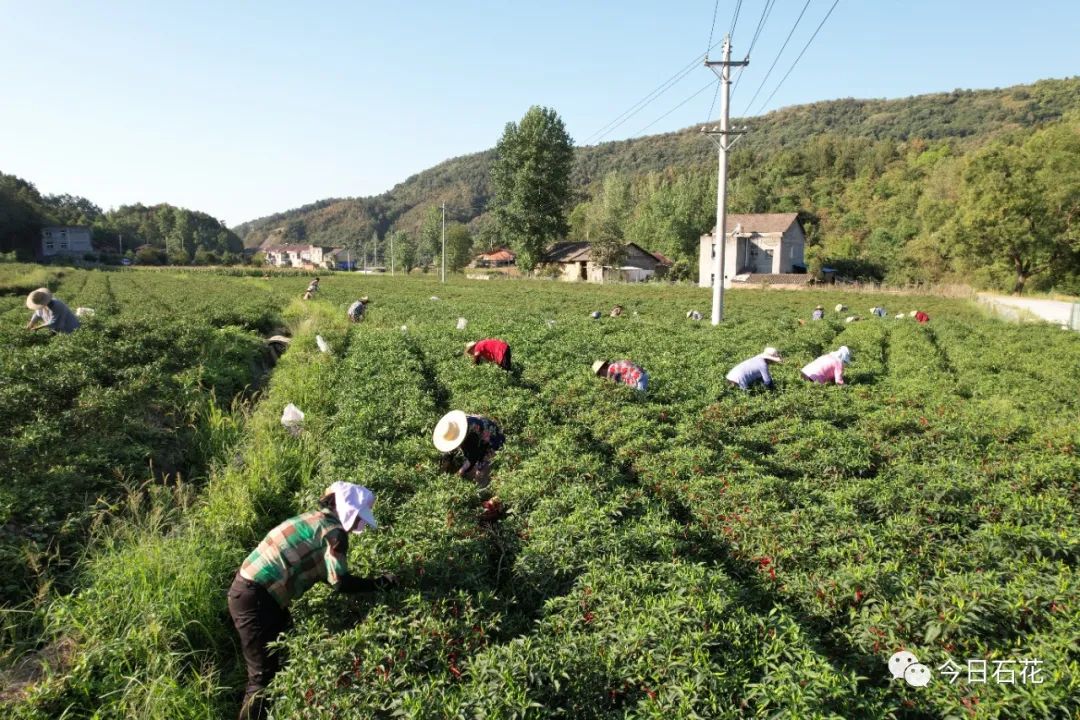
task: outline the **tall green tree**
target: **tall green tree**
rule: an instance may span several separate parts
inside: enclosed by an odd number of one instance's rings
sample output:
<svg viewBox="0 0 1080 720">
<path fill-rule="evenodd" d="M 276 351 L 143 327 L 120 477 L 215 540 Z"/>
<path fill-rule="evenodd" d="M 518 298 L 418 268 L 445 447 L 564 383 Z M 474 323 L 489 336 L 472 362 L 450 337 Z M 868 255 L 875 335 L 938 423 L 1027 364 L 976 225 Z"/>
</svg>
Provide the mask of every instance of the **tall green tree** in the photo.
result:
<svg viewBox="0 0 1080 720">
<path fill-rule="evenodd" d="M 1031 278 L 1045 273 L 1064 274 L 1075 271 L 1080 252 L 1080 136 L 1080 121 L 1057 125 L 1034 133 L 1020 145 L 997 141 L 971 156 L 964 172 L 959 212 L 959 247 L 969 266 L 977 266 L 988 261 L 1010 271 L 1014 277 L 1012 291 L 1020 295 Z"/>
<path fill-rule="evenodd" d="M 417 251 L 415 239 L 408 233 L 404 231 L 394 231 L 392 240 L 394 261 L 394 266 L 398 270 L 408 273 L 416 266 L 417 260 Z"/>
<path fill-rule="evenodd" d="M 459 271 L 467 265 L 472 258 L 473 236 L 465 225 L 456 222 L 448 225 L 446 231 L 447 270 L 454 272 Z"/>
<path fill-rule="evenodd" d="M 565 212 L 570 196 L 569 180 L 573 159 L 572 141 L 562 120 L 553 109 L 533 105 L 519 123 L 508 123 L 496 148 L 496 158 L 492 165 L 491 176 L 494 194 L 493 204 L 500 235 L 510 243 L 516 254 L 518 267 L 529 272 L 539 263 L 548 244 L 567 233 Z"/>
<path fill-rule="evenodd" d="M 432 263 L 437 263 L 441 256 L 442 248 L 442 213 L 439 207 L 431 206 L 425 213 L 419 232 L 419 242 L 417 250 L 417 264 L 426 265 Z"/>
<path fill-rule="evenodd" d="M 626 229 L 632 210 L 632 201 L 630 183 L 617 173 L 609 173 L 604 180 L 600 196 L 592 208 L 592 216 L 588 222 L 592 261 L 602 266 L 619 266 L 625 254 Z"/>
</svg>

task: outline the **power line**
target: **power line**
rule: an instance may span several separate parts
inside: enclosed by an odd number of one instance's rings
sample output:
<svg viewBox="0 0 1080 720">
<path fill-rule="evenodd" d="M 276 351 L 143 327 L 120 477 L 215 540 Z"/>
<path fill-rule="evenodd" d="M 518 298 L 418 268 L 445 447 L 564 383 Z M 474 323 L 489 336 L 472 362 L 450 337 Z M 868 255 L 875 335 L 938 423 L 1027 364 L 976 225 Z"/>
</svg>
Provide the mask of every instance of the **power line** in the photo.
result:
<svg viewBox="0 0 1080 720">
<path fill-rule="evenodd" d="M 705 54 L 696 56 L 683 68 L 613 120 L 586 138 L 581 144 L 588 144 L 594 140 L 598 141 L 612 132 L 663 94 L 700 65 L 701 61 L 707 57 L 708 51 L 719 45 L 719 41 L 709 47 Z"/>
<path fill-rule="evenodd" d="M 707 48 L 706 53 L 707 55 L 708 50 L 712 48 L 712 42 L 715 29 L 716 19 L 720 0 L 715 0 L 712 21 L 710 28 L 709 39 L 707 44 Z"/>
<path fill-rule="evenodd" d="M 710 81 L 710 82 L 685 99 L 673 108 L 636 132 L 633 137 L 635 137 L 641 134 L 663 119 L 667 117 L 706 90 L 713 86 L 714 81 Z"/>
<path fill-rule="evenodd" d="M 746 110 L 742 115 L 747 115 L 750 107 L 763 88 L 768 79 L 787 46 L 792 36 L 802 19 L 811 1 L 807 0 L 803 8 L 791 29 L 788 35 L 756 91 L 747 105 Z"/>
<path fill-rule="evenodd" d="M 763 8 L 763 11 L 752 39 L 750 46 L 747 51 L 745 59 L 749 60 L 751 54 L 772 10 L 775 5 L 775 0 L 767 0 Z M 734 82 L 731 92 L 733 97 L 746 66 L 741 66 Z"/>
<path fill-rule="evenodd" d="M 837 5 L 840 0 L 834 0 L 833 4 L 811 36 L 802 50 L 797 57 L 792 65 L 773 91 L 759 109 L 759 112 L 766 107 L 771 100 L 798 63 L 825 23 Z"/>
<path fill-rule="evenodd" d="M 733 16 L 729 33 L 729 37 L 734 37 L 734 35 L 740 13 L 742 2 L 742 0 L 738 0 Z"/>
</svg>

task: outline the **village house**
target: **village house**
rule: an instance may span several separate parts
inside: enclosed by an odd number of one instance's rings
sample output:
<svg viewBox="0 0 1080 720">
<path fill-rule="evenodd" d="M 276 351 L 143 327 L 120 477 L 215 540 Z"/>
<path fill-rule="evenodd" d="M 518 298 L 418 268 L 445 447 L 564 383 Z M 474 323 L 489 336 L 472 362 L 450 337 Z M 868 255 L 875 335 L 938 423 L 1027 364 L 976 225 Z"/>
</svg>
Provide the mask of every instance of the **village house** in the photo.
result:
<svg viewBox="0 0 1080 720">
<path fill-rule="evenodd" d="M 330 249 L 312 245 L 286 245 L 265 249 L 266 263 L 278 267 L 306 268 L 310 269 L 326 267 L 324 256 Z"/>
<path fill-rule="evenodd" d="M 559 279 L 566 281 L 601 283 L 610 281 L 639 282 L 656 277 L 663 277 L 671 263 L 662 256 L 650 252 L 634 243 L 626 244 L 622 263 L 617 267 L 601 266 L 591 260 L 592 244 L 585 242 L 568 242 L 556 244 L 549 249 L 542 262 L 546 264 L 559 266 Z"/>
<path fill-rule="evenodd" d="M 506 267 L 514 264 L 516 260 L 516 256 L 510 249 L 503 247 L 490 252 L 481 254 L 475 257 L 472 264 L 475 267 L 491 268 L 494 267 Z"/>
<path fill-rule="evenodd" d="M 93 251 L 90 228 L 81 226 L 47 226 L 41 229 L 40 257 L 46 258 L 61 255 L 82 255 Z"/>
<path fill-rule="evenodd" d="M 760 275 L 778 276 L 806 273 L 804 255 L 806 239 L 804 231 L 796 213 L 770 213 L 766 214 L 740 214 L 728 215 L 726 221 L 727 231 L 724 274 L 725 287 L 730 287 L 733 280 L 748 280 Z M 699 259 L 699 287 L 711 287 L 713 283 L 713 272 L 716 249 L 715 228 L 712 233 L 701 235 Z"/>
</svg>

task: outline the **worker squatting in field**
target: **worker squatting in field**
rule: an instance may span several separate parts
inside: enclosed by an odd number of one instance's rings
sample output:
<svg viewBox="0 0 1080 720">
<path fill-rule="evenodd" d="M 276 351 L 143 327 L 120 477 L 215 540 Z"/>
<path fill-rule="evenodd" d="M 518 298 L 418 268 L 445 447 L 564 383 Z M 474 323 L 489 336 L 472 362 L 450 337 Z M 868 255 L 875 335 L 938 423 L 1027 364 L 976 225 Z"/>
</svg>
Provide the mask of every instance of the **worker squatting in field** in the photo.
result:
<svg viewBox="0 0 1080 720">
<path fill-rule="evenodd" d="M 55 333 L 70 333 L 80 327 L 80 322 L 74 313 L 60 300 L 54 297 L 48 288 L 43 287 L 31 292 L 28 296 L 26 302 L 27 308 L 34 311 L 26 327 L 30 331 L 46 328 Z"/>
</svg>

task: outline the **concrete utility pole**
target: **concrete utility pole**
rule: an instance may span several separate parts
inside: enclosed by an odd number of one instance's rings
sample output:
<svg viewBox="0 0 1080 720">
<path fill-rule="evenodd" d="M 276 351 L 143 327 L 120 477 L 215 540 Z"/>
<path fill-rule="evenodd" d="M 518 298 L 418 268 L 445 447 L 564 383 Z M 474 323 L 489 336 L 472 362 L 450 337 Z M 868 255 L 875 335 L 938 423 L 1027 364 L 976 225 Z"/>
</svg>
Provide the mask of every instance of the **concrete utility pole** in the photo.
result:
<svg viewBox="0 0 1080 720">
<path fill-rule="evenodd" d="M 392 277 L 394 274 L 394 252 L 393 245 L 394 233 L 390 233 L 389 239 L 390 241 L 390 251 L 391 267 L 391 271 Z"/>
<path fill-rule="evenodd" d="M 441 282 L 445 283 L 446 263 L 446 236 L 445 231 L 446 227 L 445 220 L 446 206 L 444 202 L 442 205 L 442 259 Z"/>
<path fill-rule="evenodd" d="M 731 50 L 730 35 L 726 35 L 724 39 L 722 61 L 710 61 L 706 58 L 705 65 L 719 76 L 721 84 L 721 115 L 719 127 L 702 127 L 700 131 L 708 136 L 718 147 L 718 175 L 716 225 L 714 236 L 712 324 L 717 325 L 723 320 L 723 301 L 726 236 L 726 191 L 728 167 L 727 153 L 733 143 L 728 136 L 742 134 L 729 131 L 730 67 L 735 66 L 745 66 L 749 61 L 730 61 Z"/>
</svg>

